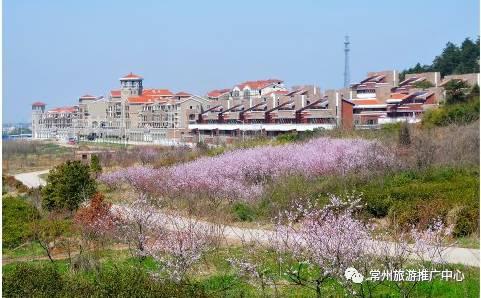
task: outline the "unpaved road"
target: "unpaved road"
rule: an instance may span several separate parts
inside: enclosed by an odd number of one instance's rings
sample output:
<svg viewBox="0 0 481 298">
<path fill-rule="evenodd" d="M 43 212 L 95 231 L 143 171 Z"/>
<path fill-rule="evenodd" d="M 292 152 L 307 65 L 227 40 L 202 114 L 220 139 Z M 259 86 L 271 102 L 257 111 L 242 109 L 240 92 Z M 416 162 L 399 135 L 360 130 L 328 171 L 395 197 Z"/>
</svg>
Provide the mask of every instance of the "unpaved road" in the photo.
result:
<svg viewBox="0 0 481 298">
<path fill-rule="evenodd" d="M 39 175 L 48 173 L 50 171 L 48 170 L 42 170 L 44 171 L 40 171 L 24 173 L 14 175 L 15 179 L 21 182 L 25 185 L 30 188 L 35 188 L 40 186 L 44 186 L 46 183 L 46 181 L 40 178 Z"/>
<path fill-rule="evenodd" d="M 196 223 L 203 227 L 215 228 L 218 229 L 223 230 L 223 234 L 227 239 L 235 241 L 243 240 L 248 242 L 257 241 L 264 243 L 269 243 L 273 236 L 273 232 L 268 230 L 242 228 L 225 225 L 215 225 L 212 223 L 201 221 L 197 221 Z M 461 264 L 471 266 L 480 267 L 480 249 L 473 249 L 457 247 L 450 247 L 443 250 L 442 259 L 446 262 L 454 264 Z M 15 175 L 15 178 L 29 187 L 37 187 L 41 185 L 45 185 L 45 181 L 37 176 L 48 172 L 48 170 L 44 171 L 25 173 Z M 179 216 L 168 216 L 171 220 L 171 224 L 183 224 L 190 219 Z M 160 211 L 155 213 L 155 216 L 163 219 L 166 218 L 166 214 Z M 114 205 L 114 208 L 127 208 L 124 206 Z M 379 243 L 372 243 L 371 245 L 375 246 Z"/>
</svg>

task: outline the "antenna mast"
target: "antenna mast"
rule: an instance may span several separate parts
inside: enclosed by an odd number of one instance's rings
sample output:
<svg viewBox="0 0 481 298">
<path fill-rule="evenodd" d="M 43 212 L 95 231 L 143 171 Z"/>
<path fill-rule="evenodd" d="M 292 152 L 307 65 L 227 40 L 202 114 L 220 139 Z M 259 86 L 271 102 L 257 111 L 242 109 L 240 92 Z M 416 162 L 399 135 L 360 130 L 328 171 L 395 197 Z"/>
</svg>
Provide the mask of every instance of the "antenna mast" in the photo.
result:
<svg viewBox="0 0 481 298">
<path fill-rule="evenodd" d="M 349 59 L 349 50 L 350 52 L 349 46 L 350 44 L 349 39 L 349 35 L 348 37 L 346 34 L 344 43 L 345 47 L 344 49 L 345 55 L 345 60 L 344 79 L 344 87 L 349 87 L 350 81 Z"/>
</svg>

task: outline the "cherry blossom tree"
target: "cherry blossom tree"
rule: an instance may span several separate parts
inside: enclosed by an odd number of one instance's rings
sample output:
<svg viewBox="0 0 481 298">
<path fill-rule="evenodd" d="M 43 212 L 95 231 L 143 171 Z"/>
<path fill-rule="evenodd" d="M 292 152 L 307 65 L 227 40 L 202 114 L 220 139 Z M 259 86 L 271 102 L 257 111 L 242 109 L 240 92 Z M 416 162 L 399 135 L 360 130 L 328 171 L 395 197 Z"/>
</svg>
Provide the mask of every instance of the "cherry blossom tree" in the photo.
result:
<svg viewBox="0 0 481 298">
<path fill-rule="evenodd" d="M 154 235 L 158 232 L 158 228 L 162 223 L 162 218 L 157 213 L 156 209 L 145 195 L 140 195 L 139 197 L 126 205 L 118 206 L 113 210 L 114 214 L 119 218 L 117 221 L 117 235 L 118 239 L 125 243 L 127 243 L 132 254 L 142 260 L 148 255 L 148 246 L 152 243 Z"/>
<path fill-rule="evenodd" d="M 212 248 L 213 241 L 216 236 L 212 227 L 200 224 L 194 220 L 190 219 L 184 219 L 180 221 L 172 217 L 167 217 L 163 225 L 157 226 L 154 232 L 155 239 L 148 247 L 147 253 L 161 264 L 160 269 L 169 279 L 175 282 L 184 282 L 189 271 L 201 258 L 203 254 Z"/>
<path fill-rule="evenodd" d="M 391 152 L 376 142 L 358 139 L 341 139 L 319 138 L 305 143 L 276 146 L 268 146 L 234 150 L 215 157 L 203 157 L 190 162 L 174 165 L 170 167 L 155 169 L 147 167 L 133 167 L 110 173 L 103 174 L 100 179 L 111 186 L 126 183 L 140 191 L 148 191 L 160 196 L 188 195 L 194 193 L 198 196 L 205 195 L 212 197 L 251 200 L 259 198 L 266 183 L 288 175 L 303 175 L 310 178 L 333 173 L 344 174 L 352 170 L 361 171 L 392 165 L 394 159 Z"/>
<path fill-rule="evenodd" d="M 331 195 L 330 203 L 320 209 L 312 205 L 305 206 L 297 204 L 290 210 L 278 217 L 274 236 L 272 240 L 273 247 L 279 254 L 280 259 L 287 254 L 291 254 L 294 261 L 287 264 L 286 273 L 290 280 L 296 284 L 312 288 L 320 297 L 323 285 L 329 278 L 338 281 L 344 281 L 344 273 L 347 268 L 361 263 L 366 256 L 366 248 L 369 244 L 370 227 L 354 217 L 354 213 L 360 208 L 360 199 L 353 196 L 343 199 Z M 314 266 L 320 270 L 316 276 L 304 272 Z M 284 257 L 284 260 L 292 259 Z"/>
</svg>

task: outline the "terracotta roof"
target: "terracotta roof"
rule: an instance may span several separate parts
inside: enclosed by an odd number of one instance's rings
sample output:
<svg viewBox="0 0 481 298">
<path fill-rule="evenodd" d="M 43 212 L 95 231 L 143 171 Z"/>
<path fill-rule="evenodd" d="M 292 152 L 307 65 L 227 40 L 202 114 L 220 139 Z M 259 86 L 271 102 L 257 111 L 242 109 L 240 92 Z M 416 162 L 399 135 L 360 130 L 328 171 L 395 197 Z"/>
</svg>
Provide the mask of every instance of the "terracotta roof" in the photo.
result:
<svg viewBox="0 0 481 298">
<path fill-rule="evenodd" d="M 173 94 L 170 90 L 166 89 L 144 89 L 142 92 L 142 96 L 157 97 L 168 97 L 173 96 Z"/>
<path fill-rule="evenodd" d="M 74 107 L 58 107 L 60 108 L 55 108 L 48 111 L 50 113 L 70 113 L 75 112 L 76 108 Z"/>
<path fill-rule="evenodd" d="M 209 91 L 207 95 L 208 97 L 217 98 L 224 94 L 225 94 L 231 91 L 231 89 L 216 89 L 216 90 Z"/>
<path fill-rule="evenodd" d="M 280 82 L 282 83 L 283 82 L 282 80 L 274 79 L 269 79 L 267 80 L 247 81 L 237 85 L 238 88 L 242 90 L 243 89 L 247 86 L 248 86 L 252 89 L 261 89 L 266 87 L 274 83 Z"/>
<path fill-rule="evenodd" d="M 42 102 L 38 101 L 33 103 L 32 102 L 32 106 L 45 106 L 46 104 Z"/>
<path fill-rule="evenodd" d="M 128 98 L 128 102 L 134 104 L 139 103 L 137 104 L 153 103 L 155 102 L 155 98 L 147 96 L 137 96 L 135 97 L 130 97 Z"/>
<path fill-rule="evenodd" d="M 352 102 L 357 105 L 376 105 L 385 104 L 385 103 L 376 99 L 352 99 Z"/>
<path fill-rule="evenodd" d="M 130 73 L 122 77 L 121 80 L 124 79 L 128 80 L 129 79 L 135 79 L 133 80 L 140 79 L 144 79 L 141 76 L 134 74 L 131 72 Z"/>
<path fill-rule="evenodd" d="M 160 102 L 166 102 L 166 99 L 164 98 L 149 96 L 141 95 L 143 96 L 130 97 L 128 98 L 128 102 L 132 104 L 144 104 Z"/>
<path fill-rule="evenodd" d="M 406 97 L 407 95 L 408 94 L 400 93 L 392 93 L 390 97 L 392 99 L 402 99 Z"/>
<path fill-rule="evenodd" d="M 182 97 L 187 97 L 191 96 L 191 94 L 186 92 L 181 91 L 181 92 L 176 93 L 175 96 Z"/>
<path fill-rule="evenodd" d="M 111 96 L 114 97 L 121 97 L 121 91 L 119 90 L 111 90 L 110 93 Z"/>
<path fill-rule="evenodd" d="M 86 94 L 87 95 L 80 96 L 80 98 L 85 99 L 89 98 L 87 99 L 94 99 L 98 97 L 92 95 Z"/>
</svg>

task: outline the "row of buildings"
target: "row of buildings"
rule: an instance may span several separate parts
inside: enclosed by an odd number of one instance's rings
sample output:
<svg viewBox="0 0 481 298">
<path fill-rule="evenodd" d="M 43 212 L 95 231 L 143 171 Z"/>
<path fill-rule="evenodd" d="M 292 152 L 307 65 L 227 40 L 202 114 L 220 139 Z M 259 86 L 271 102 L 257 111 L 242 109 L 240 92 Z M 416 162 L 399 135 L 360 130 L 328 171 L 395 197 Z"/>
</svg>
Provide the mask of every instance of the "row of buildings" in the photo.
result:
<svg viewBox="0 0 481 298">
<path fill-rule="evenodd" d="M 182 92 L 174 93 L 167 89 L 148 89 L 143 87 L 143 77 L 131 73 L 120 78 L 120 88 L 109 92 L 107 96 L 82 95 L 74 106 L 46 109 L 46 104 L 42 102 L 32 103 L 32 137 L 37 139 L 60 138 L 83 138 L 109 140 L 122 140 L 128 142 L 147 142 L 165 144 L 176 142 L 204 142 L 228 141 L 241 136 L 258 134 L 275 135 L 288 131 L 303 131 L 317 129 L 331 129 L 338 126 L 349 128 L 368 128 L 377 127 L 382 124 L 404 121 L 414 123 L 419 121 L 426 110 L 437 107 L 445 96 L 444 84 L 452 80 L 462 80 L 470 85 L 479 84 L 479 74 L 452 75 L 441 78 L 440 73 L 435 72 L 406 75 L 403 81 L 399 81 L 399 73 L 395 71 L 368 72 L 365 79 L 342 90 L 322 90 L 316 85 L 303 85 L 287 87 L 281 79 L 270 79 L 244 82 L 229 88 L 213 90 L 202 96 Z"/>
</svg>

